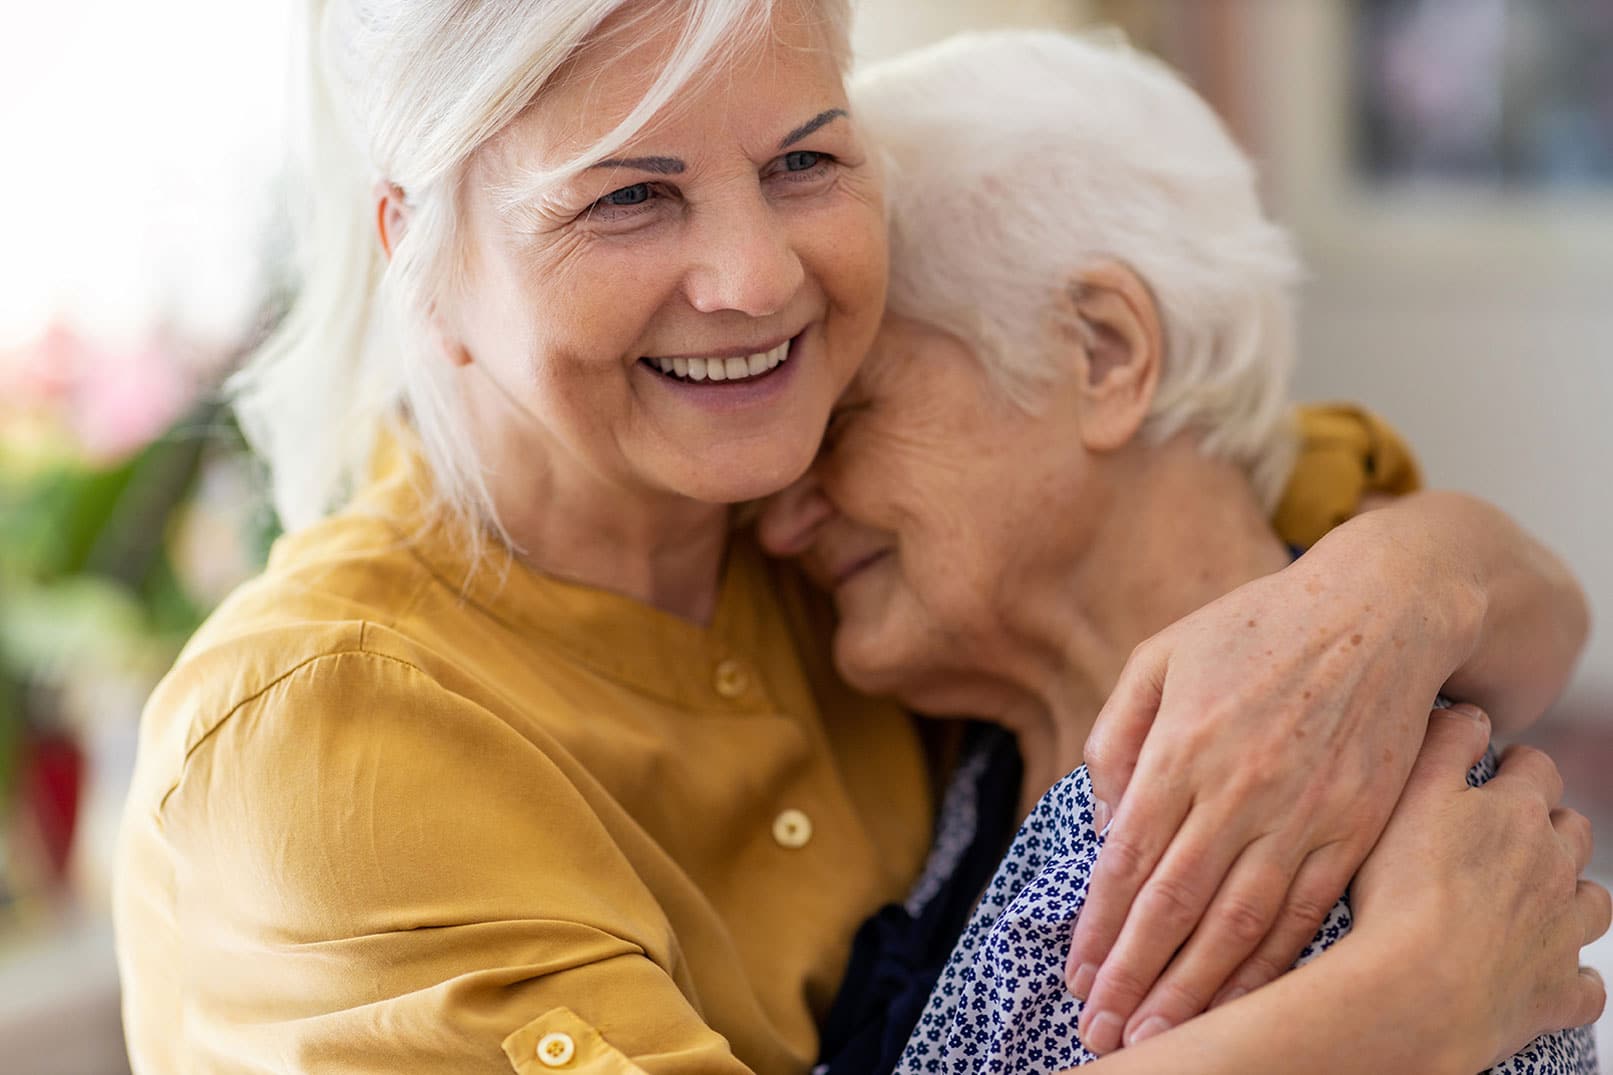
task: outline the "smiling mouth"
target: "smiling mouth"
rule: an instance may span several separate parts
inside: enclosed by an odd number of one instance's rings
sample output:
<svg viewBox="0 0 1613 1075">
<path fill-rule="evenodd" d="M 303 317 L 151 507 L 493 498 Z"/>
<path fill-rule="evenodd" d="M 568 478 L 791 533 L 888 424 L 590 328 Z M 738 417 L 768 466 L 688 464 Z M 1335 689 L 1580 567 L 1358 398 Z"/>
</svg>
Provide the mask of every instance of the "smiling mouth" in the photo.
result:
<svg viewBox="0 0 1613 1075">
<path fill-rule="evenodd" d="M 788 361 L 796 336 L 768 350 L 745 356 L 714 357 L 640 358 L 640 363 L 670 379 L 687 383 L 714 382 L 740 382 L 754 380 L 766 376 Z"/>
<path fill-rule="evenodd" d="M 832 586 L 837 589 L 849 580 L 862 572 L 867 568 L 884 559 L 888 554 L 890 550 L 882 550 L 870 554 L 850 563 L 835 573 Z"/>
</svg>

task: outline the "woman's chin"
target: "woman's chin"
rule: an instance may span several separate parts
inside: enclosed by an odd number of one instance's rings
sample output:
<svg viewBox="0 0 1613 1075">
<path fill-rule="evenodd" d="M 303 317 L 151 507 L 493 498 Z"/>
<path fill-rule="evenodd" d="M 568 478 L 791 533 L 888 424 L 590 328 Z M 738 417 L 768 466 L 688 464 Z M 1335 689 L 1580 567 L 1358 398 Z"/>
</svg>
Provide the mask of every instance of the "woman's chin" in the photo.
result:
<svg viewBox="0 0 1613 1075">
<path fill-rule="evenodd" d="M 845 682 L 861 693 L 873 696 L 902 698 L 905 689 L 914 686 L 910 666 L 905 662 L 895 658 L 893 648 L 885 644 L 875 632 L 860 630 L 858 625 L 843 618 L 837 626 L 833 644 L 833 656 L 836 667 Z"/>
<path fill-rule="evenodd" d="M 669 475 L 665 483 L 679 494 L 705 503 L 718 504 L 736 504 L 764 499 L 786 488 L 804 473 L 814 457 L 817 446 L 809 441 L 802 445 L 752 446 L 708 453 L 703 459 L 692 462 L 675 475 Z"/>
</svg>

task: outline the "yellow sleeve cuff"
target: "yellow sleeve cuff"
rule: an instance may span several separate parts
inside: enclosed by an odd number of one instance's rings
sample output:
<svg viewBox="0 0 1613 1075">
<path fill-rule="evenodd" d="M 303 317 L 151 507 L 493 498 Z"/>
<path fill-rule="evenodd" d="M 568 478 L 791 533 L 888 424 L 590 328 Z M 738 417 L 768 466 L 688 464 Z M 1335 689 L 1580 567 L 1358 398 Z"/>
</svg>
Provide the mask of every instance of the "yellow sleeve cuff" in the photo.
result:
<svg viewBox="0 0 1613 1075">
<path fill-rule="evenodd" d="M 561 1075 L 566 1072 L 581 1075 L 643 1075 L 643 1070 L 607 1042 L 597 1030 L 565 1006 L 551 1009 L 507 1037 L 502 1044 L 513 1070 L 519 1075 Z"/>
<path fill-rule="evenodd" d="M 1366 494 L 1404 495 L 1422 487 L 1422 478 L 1416 461 L 1404 439 L 1384 421 L 1362 408 L 1347 404 L 1306 405 L 1298 408 L 1300 449 L 1296 464 L 1272 521 L 1284 541 L 1301 548 L 1309 547 L 1335 526 L 1356 515 Z"/>
</svg>

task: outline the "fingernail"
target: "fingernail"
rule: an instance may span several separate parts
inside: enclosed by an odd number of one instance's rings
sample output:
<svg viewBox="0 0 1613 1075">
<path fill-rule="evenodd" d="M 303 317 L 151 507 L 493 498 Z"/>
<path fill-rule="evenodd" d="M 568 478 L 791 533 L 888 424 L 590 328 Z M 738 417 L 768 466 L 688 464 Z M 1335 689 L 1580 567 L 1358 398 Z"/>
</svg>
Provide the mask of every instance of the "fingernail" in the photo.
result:
<svg viewBox="0 0 1613 1075">
<path fill-rule="evenodd" d="M 1095 799 L 1093 806 L 1094 828 L 1095 832 L 1101 835 L 1103 831 L 1108 825 L 1112 817 L 1112 813 L 1108 804 L 1100 799 Z"/>
<path fill-rule="evenodd" d="M 1069 991 L 1076 997 L 1084 1001 L 1089 995 L 1094 984 L 1098 968 L 1094 965 L 1084 963 L 1078 966 L 1068 982 Z"/>
<path fill-rule="evenodd" d="M 1103 1012 L 1092 1018 L 1089 1031 L 1082 1036 L 1083 1043 L 1092 1053 L 1105 1054 L 1114 1051 L 1120 1044 L 1123 1026 L 1119 1017 L 1113 1013 Z"/>
<path fill-rule="evenodd" d="M 1127 1045 L 1134 1045 L 1148 1038 L 1170 1029 L 1171 1025 L 1164 1017 L 1155 1015 L 1149 1018 L 1139 1025 L 1131 1034 L 1127 1041 Z"/>
<path fill-rule="evenodd" d="M 1236 1000 L 1246 994 L 1247 990 L 1242 987 L 1233 987 L 1223 991 L 1214 998 L 1211 1003 L 1211 1008 L 1218 1007 Z"/>
<path fill-rule="evenodd" d="M 1461 714 L 1475 720 L 1480 720 L 1485 719 L 1485 714 L 1476 706 L 1470 703 L 1463 702 L 1449 707 L 1450 711 Z"/>
</svg>

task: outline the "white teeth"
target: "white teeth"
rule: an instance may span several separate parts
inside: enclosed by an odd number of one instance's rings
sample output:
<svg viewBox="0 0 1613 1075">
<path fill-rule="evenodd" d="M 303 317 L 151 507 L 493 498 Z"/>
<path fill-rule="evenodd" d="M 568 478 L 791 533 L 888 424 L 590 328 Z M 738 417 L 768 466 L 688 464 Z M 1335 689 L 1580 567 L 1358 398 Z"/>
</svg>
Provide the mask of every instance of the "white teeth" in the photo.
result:
<svg viewBox="0 0 1613 1075">
<path fill-rule="evenodd" d="M 768 372 L 788 359 L 790 342 L 786 341 L 773 349 L 746 357 L 708 358 L 660 358 L 650 359 L 662 372 L 691 381 L 726 381 L 741 380 Z"/>
</svg>

